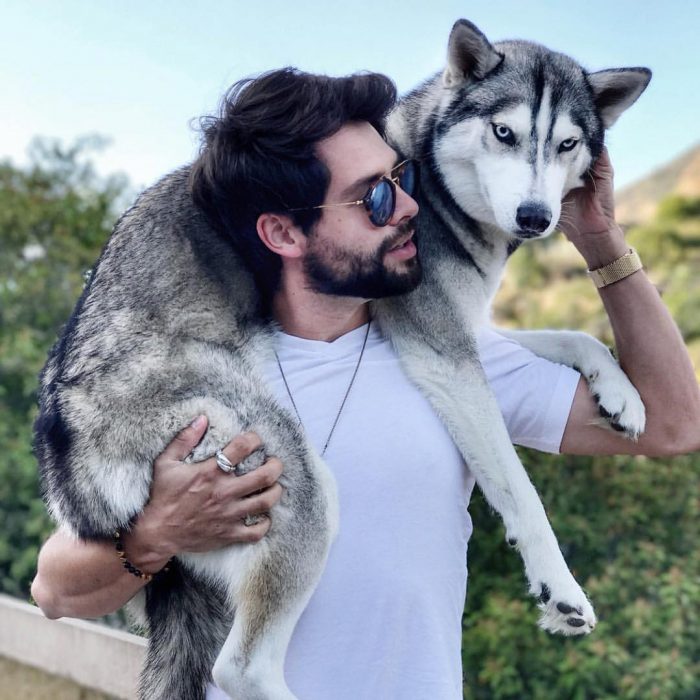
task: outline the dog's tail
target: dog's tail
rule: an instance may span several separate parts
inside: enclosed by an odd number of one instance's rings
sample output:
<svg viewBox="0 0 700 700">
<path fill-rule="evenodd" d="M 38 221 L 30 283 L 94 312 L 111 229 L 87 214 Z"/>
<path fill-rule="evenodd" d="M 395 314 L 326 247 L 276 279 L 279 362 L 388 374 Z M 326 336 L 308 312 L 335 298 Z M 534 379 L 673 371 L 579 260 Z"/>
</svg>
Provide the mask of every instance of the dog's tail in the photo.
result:
<svg viewBox="0 0 700 700">
<path fill-rule="evenodd" d="M 213 665 L 231 627 L 233 618 L 223 589 L 200 577 L 196 577 L 175 560 L 171 564 L 168 572 L 155 577 L 146 590 L 146 613 L 150 624 L 151 634 L 145 663 L 141 676 L 139 695 L 140 700 L 204 700 Z"/>
</svg>

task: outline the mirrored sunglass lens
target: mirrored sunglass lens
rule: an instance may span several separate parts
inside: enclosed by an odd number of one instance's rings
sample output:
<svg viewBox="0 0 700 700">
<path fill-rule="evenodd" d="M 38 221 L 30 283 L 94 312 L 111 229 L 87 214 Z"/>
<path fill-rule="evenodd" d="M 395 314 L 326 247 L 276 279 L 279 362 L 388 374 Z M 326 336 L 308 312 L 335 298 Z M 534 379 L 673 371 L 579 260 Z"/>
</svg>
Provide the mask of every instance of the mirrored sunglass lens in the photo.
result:
<svg viewBox="0 0 700 700">
<path fill-rule="evenodd" d="M 408 161 L 402 168 L 398 178 L 399 185 L 404 192 L 410 196 L 414 194 L 416 186 L 416 176 L 417 176 L 415 163 L 412 161 Z"/>
<path fill-rule="evenodd" d="M 386 181 L 382 180 L 374 187 L 369 200 L 369 207 L 370 219 L 373 224 L 377 226 L 384 226 L 390 219 L 394 211 L 394 193 L 390 184 Z"/>
</svg>

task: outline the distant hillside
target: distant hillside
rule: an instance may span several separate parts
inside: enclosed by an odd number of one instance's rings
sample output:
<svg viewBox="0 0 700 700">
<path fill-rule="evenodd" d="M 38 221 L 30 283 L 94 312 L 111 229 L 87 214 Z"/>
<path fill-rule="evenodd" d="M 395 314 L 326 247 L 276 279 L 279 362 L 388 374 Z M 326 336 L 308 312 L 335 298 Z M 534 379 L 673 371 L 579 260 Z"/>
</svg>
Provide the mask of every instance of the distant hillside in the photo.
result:
<svg viewBox="0 0 700 700">
<path fill-rule="evenodd" d="M 644 178 L 620 190 L 616 195 L 616 215 L 618 220 L 625 225 L 648 223 L 655 215 L 659 202 L 669 195 L 700 196 L 700 144 Z"/>
</svg>

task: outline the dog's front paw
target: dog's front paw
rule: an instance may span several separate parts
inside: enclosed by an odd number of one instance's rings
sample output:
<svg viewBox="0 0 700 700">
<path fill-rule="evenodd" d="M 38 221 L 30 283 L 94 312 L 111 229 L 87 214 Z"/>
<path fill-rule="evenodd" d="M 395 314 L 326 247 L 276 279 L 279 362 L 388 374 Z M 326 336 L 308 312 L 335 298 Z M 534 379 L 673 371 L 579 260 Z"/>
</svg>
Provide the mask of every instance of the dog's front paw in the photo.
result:
<svg viewBox="0 0 700 700">
<path fill-rule="evenodd" d="M 626 437 L 636 441 L 644 431 L 646 418 L 644 405 L 638 392 L 620 368 L 615 367 L 604 370 L 599 370 L 586 377 L 590 389 L 598 405 L 599 412 L 604 420 L 612 429 L 624 433 Z"/>
<path fill-rule="evenodd" d="M 551 633 L 558 633 L 569 636 L 589 634 L 595 627 L 597 620 L 592 606 L 583 592 L 574 581 L 572 585 L 563 587 L 551 586 L 546 583 L 542 584 L 539 599 L 539 607 L 542 612 L 538 623 L 541 628 Z"/>
</svg>

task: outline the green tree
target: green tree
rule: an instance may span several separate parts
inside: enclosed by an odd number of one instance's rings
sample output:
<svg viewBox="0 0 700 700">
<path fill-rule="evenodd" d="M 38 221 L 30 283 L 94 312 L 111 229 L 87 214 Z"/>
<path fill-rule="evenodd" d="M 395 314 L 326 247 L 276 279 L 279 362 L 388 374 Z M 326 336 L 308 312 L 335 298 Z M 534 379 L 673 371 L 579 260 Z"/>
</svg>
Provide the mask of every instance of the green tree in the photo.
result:
<svg viewBox="0 0 700 700">
<path fill-rule="evenodd" d="M 88 156 L 106 143 L 98 137 L 87 137 L 66 148 L 56 141 L 38 140 L 31 145 L 28 166 L 19 168 L 7 161 L 0 162 L 0 590 L 25 598 L 35 569 L 38 547 L 51 528 L 39 495 L 36 463 L 31 451 L 33 422 L 36 411 L 37 376 L 62 324 L 66 321 L 81 290 L 85 271 L 93 264 L 114 223 L 117 207 L 123 203 L 127 188 L 125 177 L 99 178 Z"/>
</svg>

